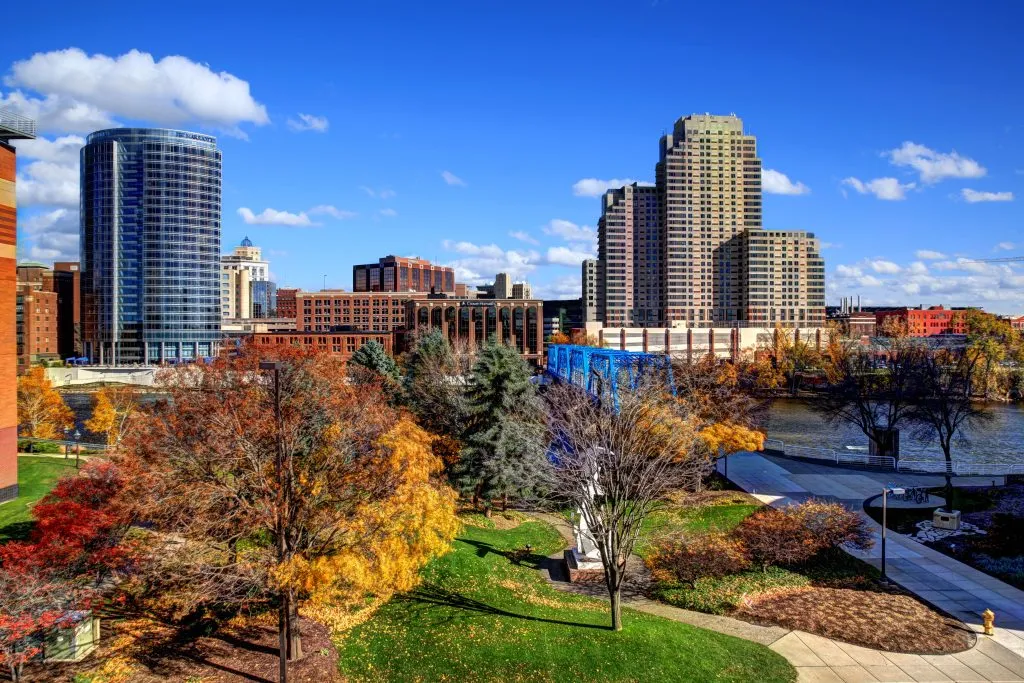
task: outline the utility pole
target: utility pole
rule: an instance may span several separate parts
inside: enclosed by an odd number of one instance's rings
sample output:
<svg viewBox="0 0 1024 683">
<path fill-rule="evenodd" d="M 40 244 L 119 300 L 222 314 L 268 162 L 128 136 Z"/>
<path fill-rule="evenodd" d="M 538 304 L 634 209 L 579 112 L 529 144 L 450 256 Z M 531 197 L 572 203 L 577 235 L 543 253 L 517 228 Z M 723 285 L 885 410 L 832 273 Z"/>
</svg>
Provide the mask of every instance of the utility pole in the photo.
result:
<svg viewBox="0 0 1024 683">
<path fill-rule="evenodd" d="M 286 477 L 284 464 L 283 423 L 281 404 L 280 370 L 281 362 L 267 362 L 261 361 L 258 369 L 271 371 L 273 380 L 273 396 L 275 416 L 276 448 L 275 469 L 277 488 L 277 506 L 275 522 L 277 537 L 278 563 L 284 563 L 287 551 L 285 535 L 286 529 L 285 516 L 289 500 L 286 491 Z M 289 600 L 287 591 L 281 591 L 278 613 L 279 639 L 279 683 L 286 683 L 287 677 Z"/>
</svg>

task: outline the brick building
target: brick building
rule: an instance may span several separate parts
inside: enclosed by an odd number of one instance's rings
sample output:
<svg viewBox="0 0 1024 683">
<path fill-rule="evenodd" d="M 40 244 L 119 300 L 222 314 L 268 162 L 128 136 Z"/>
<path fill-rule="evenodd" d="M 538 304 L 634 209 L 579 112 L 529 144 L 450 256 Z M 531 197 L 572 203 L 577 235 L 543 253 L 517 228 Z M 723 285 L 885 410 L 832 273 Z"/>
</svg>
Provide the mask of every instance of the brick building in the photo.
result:
<svg viewBox="0 0 1024 683">
<path fill-rule="evenodd" d="M 1009 317 L 1008 320 L 1012 328 L 1022 331 L 1024 331 L 1024 316 L 1017 316 L 1015 317 Z"/>
<path fill-rule="evenodd" d="M 0 502 L 15 499 L 18 494 L 17 467 L 17 344 L 16 321 L 17 277 L 16 268 L 16 150 L 10 142 L 17 139 L 33 139 L 36 131 L 35 122 L 17 115 L 5 108 L 0 108 Z"/>
<path fill-rule="evenodd" d="M 379 332 L 387 332 L 406 328 L 406 312 L 405 303 L 410 300 L 427 298 L 427 294 L 420 292 L 391 293 L 383 292 L 347 292 L 335 290 L 326 290 L 318 292 L 297 292 L 296 297 L 296 329 L 300 331 L 328 331 L 341 328 Z"/>
<path fill-rule="evenodd" d="M 885 320 L 891 317 L 900 320 L 907 326 L 908 334 L 913 337 L 925 337 L 943 334 L 966 334 L 965 314 L 969 309 L 958 308 L 947 309 L 940 305 L 927 308 L 903 308 L 876 312 L 876 326 L 880 331 Z"/>
<path fill-rule="evenodd" d="M 329 353 L 343 362 L 347 362 L 358 349 L 371 340 L 379 342 L 385 349 L 389 355 L 393 355 L 393 334 L 389 332 L 352 331 L 348 332 L 318 332 L 296 331 L 294 332 L 277 332 L 257 333 L 250 335 L 251 343 L 257 347 L 288 346 L 298 346 L 304 349 Z"/>
<path fill-rule="evenodd" d="M 432 297 L 424 299 L 411 299 L 405 305 L 408 332 L 413 333 L 422 328 L 441 329 L 443 334 L 452 340 L 466 340 L 471 346 L 479 344 L 493 337 L 505 344 L 516 347 L 527 360 L 539 364 L 544 362 L 543 300 L 487 300 Z"/>
<path fill-rule="evenodd" d="M 25 262 L 17 266 L 16 318 L 17 368 L 19 374 L 26 372 L 30 366 L 42 360 L 55 360 L 59 358 L 58 349 L 58 295 L 54 290 L 54 272 L 39 262 Z"/>
<path fill-rule="evenodd" d="M 353 266 L 353 292 L 421 292 L 428 293 L 432 290 L 438 293 L 455 293 L 455 277 L 454 268 L 436 265 L 427 260 L 390 255 L 380 259 L 378 263 Z"/>
<path fill-rule="evenodd" d="M 296 296 L 300 290 L 295 288 L 277 288 L 277 317 L 284 318 L 296 318 Z"/>
</svg>

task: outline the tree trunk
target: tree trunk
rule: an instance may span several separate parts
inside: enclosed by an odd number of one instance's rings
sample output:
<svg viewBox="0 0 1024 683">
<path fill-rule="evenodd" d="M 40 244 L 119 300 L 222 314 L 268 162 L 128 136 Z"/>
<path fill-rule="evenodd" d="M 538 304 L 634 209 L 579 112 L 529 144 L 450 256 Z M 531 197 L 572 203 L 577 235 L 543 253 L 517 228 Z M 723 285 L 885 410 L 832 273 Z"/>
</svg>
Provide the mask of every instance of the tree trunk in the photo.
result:
<svg viewBox="0 0 1024 683">
<path fill-rule="evenodd" d="M 287 642 L 288 656 L 288 661 L 294 661 L 304 658 L 302 647 L 301 632 L 299 624 L 298 601 L 293 591 L 289 591 L 289 605 L 287 626 L 288 632 Z"/>
<path fill-rule="evenodd" d="M 507 494 L 503 494 L 502 499 L 502 512 L 506 512 L 507 510 L 508 497 Z"/>
<path fill-rule="evenodd" d="M 492 514 L 492 508 L 489 504 L 485 504 L 484 513 L 486 518 L 491 518 Z"/>
<path fill-rule="evenodd" d="M 946 482 L 945 486 L 946 512 L 953 512 L 953 501 L 954 491 L 952 481 L 951 469 L 952 459 L 949 445 L 943 445 L 943 449 L 945 458 L 946 466 L 945 480 Z"/>
<path fill-rule="evenodd" d="M 621 589 L 610 589 L 612 631 L 622 631 L 621 612 Z"/>
<path fill-rule="evenodd" d="M 279 652 L 279 683 L 286 683 L 287 679 L 288 639 L 287 633 L 288 629 L 288 606 L 287 591 L 282 590 L 279 597 L 280 602 L 278 610 Z"/>
</svg>

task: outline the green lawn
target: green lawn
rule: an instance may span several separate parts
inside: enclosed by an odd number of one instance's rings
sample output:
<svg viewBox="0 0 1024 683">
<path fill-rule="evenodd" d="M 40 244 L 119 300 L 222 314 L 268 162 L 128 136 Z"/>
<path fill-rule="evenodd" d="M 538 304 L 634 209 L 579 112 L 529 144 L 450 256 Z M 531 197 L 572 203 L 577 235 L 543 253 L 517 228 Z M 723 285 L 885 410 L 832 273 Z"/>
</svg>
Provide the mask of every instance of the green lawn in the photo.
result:
<svg viewBox="0 0 1024 683">
<path fill-rule="evenodd" d="M 565 545 L 556 531 L 546 524 L 532 521 L 506 531 L 466 526 L 449 554 L 432 562 L 424 571 L 424 583 L 413 593 L 393 598 L 368 621 L 346 632 L 339 644 L 341 673 L 353 681 L 540 681 L 573 680 L 644 681 L 793 681 L 796 673 L 781 656 L 757 644 L 625 609 L 623 632 L 610 631 L 607 603 L 555 590 L 537 571 L 538 562 Z M 530 544 L 533 550 L 518 565 L 508 555 Z"/>
<path fill-rule="evenodd" d="M 30 506 L 49 492 L 61 476 L 75 472 L 75 462 L 72 458 L 66 461 L 62 458 L 23 456 L 18 457 L 19 498 L 0 505 L 0 543 L 25 538 L 30 528 L 31 522 Z"/>
<path fill-rule="evenodd" d="M 728 502 L 697 507 L 670 507 L 659 510 L 648 516 L 644 521 L 635 551 L 640 557 L 646 557 L 653 545 L 660 539 L 680 532 L 693 533 L 706 533 L 712 531 L 729 531 L 760 507 L 759 503 L 745 502 L 746 495 L 739 494 L 734 498 L 728 497 L 723 500 L 744 500 L 744 502 L 734 503 Z"/>
</svg>

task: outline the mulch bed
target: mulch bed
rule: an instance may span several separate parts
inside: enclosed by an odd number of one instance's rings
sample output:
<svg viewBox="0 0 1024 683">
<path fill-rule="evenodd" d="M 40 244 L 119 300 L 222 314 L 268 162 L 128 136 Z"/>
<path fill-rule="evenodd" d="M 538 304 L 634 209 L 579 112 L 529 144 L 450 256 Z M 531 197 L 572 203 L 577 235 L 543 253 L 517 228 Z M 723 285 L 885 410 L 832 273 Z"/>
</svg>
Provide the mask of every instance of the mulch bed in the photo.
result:
<svg viewBox="0 0 1024 683">
<path fill-rule="evenodd" d="M 222 626 L 210 635 L 193 635 L 171 626 L 141 619 L 103 621 L 101 646 L 81 663 L 35 664 L 26 668 L 24 680 L 54 682 L 72 680 L 77 673 L 85 677 L 103 673 L 102 679 L 145 683 L 199 681 L 203 683 L 249 681 L 273 683 L 278 679 L 278 657 L 276 625 Z M 324 683 L 342 680 L 337 667 L 337 653 L 326 627 L 308 619 L 300 619 L 305 658 L 288 666 L 289 681 Z"/>
<path fill-rule="evenodd" d="M 896 592 L 879 592 L 841 588 L 810 587 L 782 591 L 752 598 L 732 615 L 760 624 L 778 625 L 885 651 L 920 654 L 946 654 L 964 651 L 972 646 L 977 638 L 970 629 L 956 619 L 944 616 L 908 595 Z"/>
</svg>

